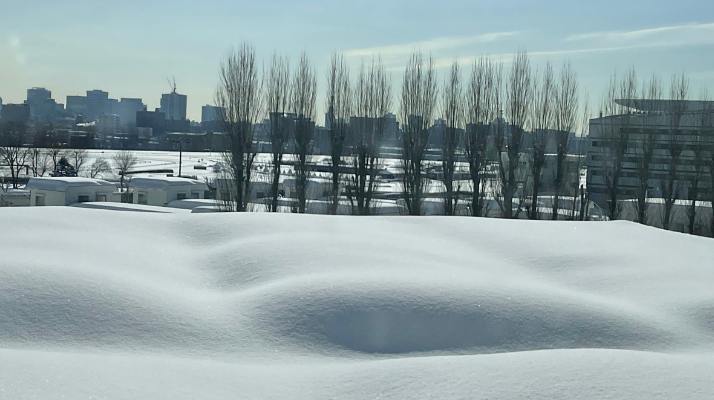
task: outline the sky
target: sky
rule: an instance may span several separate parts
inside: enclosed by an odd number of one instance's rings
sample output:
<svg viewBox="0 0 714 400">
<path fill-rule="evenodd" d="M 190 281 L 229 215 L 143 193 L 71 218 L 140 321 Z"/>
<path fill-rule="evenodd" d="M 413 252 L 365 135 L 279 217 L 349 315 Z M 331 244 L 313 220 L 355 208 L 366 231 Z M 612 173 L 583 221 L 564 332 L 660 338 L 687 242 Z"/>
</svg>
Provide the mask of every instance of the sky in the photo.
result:
<svg viewBox="0 0 714 400">
<path fill-rule="evenodd" d="M 290 56 L 294 63 L 304 50 L 317 68 L 319 91 L 324 92 L 327 66 L 332 53 L 343 52 L 355 72 L 362 61 L 380 55 L 390 73 L 397 93 L 403 67 L 411 52 L 418 49 L 430 54 L 442 73 L 454 60 L 462 64 L 465 76 L 477 56 L 489 56 L 507 64 L 515 51 L 528 50 L 536 69 L 551 61 L 556 68 L 568 61 L 576 70 L 582 92 L 596 108 L 613 72 L 635 68 L 643 81 L 654 74 L 667 83 L 673 74 L 686 73 L 691 81 L 692 98 L 706 90 L 714 96 L 714 1 L 694 0 L 602 0 L 598 1 L 420 0 L 301 1 L 185 0 L 33 0 L 21 1 L 0 0 L 0 96 L 5 104 L 24 101 L 27 87 L 47 87 L 58 101 L 64 103 L 67 95 L 81 94 L 90 89 L 108 90 L 111 97 L 141 97 L 150 109 L 158 106 L 161 94 L 170 91 L 169 79 L 175 78 L 178 92 L 188 95 L 188 117 L 199 121 L 201 105 L 212 103 L 221 59 L 232 49 L 246 41 L 254 45 L 261 64 L 266 65 L 274 53 Z M 321 113 L 324 100 L 320 95 L 318 107 Z"/>
</svg>

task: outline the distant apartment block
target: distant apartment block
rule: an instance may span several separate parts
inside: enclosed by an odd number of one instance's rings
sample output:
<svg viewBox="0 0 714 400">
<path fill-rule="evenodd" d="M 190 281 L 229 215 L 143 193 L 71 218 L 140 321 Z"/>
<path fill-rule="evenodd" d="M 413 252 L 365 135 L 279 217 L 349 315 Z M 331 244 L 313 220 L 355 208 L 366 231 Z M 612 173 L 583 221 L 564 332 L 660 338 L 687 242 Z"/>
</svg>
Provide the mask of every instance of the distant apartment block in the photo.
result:
<svg viewBox="0 0 714 400">
<path fill-rule="evenodd" d="M 222 108 L 220 107 L 209 105 L 202 106 L 201 121 L 201 127 L 206 131 L 216 131 L 221 130 L 221 118 Z"/>
<path fill-rule="evenodd" d="M 27 90 L 27 97 L 26 99 L 28 104 L 39 103 L 51 99 L 51 91 L 44 88 L 34 87 L 36 88 L 31 88 Z"/>
<path fill-rule="evenodd" d="M 118 116 L 113 114 L 108 115 L 103 115 L 98 118 L 96 122 L 96 130 L 99 138 L 101 138 L 117 134 L 120 130 L 120 120 Z"/>
<path fill-rule="evenodd" d="M 66 96 L 66 111 L 74 116 L 87 116 L 87 98 L 84 96 L 72 95 Z"/>
<path fill-rule="evenodd" d="M 137 112 L 147 110 L 141 98 L 121 98 L 117 105 L 116 113 L 119 118 L 121 126 L 127 128 L 131 128 L 136 127 L 137 116 Z"/>
<path fill-rule="evenodd" d="M 62 104 L 58 104 L 51 96 L 51 91 L 44 88 L 35 87 L 27 90 L 26 102 L 29 106 L 30 110 L 30 118 L 35 121 L 50 122 L 60 117 L 64 111 L 64 107 Z"/>
<path fill-rule="evenodd" d="M 108 93 L 104 91 L 98 90 L 91 90 L 86 92 L 86 97 L 87 115 L 86 115 L 89 120 L 95 120 L 99 117 L 111 113 L 111 107 L 109 102 Z"/>
<path fill-rule="evenodd" d="M 5 104 L 0 111 L 0 122 L 5 123 L 11 123 L 24 124 L 28 122 L 30 118 L 30 108 L 28 104 Z"/>
<path fill-rule="evenodd" d="M 186 119 L 187 97 L 174 91 L 170 93 L 162 95 L 160 103 L 160 109 L 164 114 L 167 120 L 172 121 L 182 121 Z"/>
<path fill-rule="evenodd" d="M 165 114 L 158 109 L 154 111 L 141 110 L 136 113 L 136 124 L 137 128 L 147 128 L 145 129 L 141 129 L 143 136 L 148 136 L 150 137 L 164 134 L 166 131 L 166 119 Z M 150 131 L 145 130 L 150 128 Z"/>
</svg>

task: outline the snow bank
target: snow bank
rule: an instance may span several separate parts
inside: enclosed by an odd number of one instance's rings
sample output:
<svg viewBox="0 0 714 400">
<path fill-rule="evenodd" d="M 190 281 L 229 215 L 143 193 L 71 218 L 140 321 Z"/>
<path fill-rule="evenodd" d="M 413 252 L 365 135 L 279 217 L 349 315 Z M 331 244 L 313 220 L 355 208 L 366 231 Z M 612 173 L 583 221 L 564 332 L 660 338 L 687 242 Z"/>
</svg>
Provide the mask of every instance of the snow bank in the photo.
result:
<svg viewBox="0 0 714 400">
<path fill-rule="evenodd" d="M 86 202 L 84 203 L 75 203 L 71 205 L 73 207 L 106 210 L 121 211 L 148 212 L 159 213 L 170 213 L 185 212 L 179 208 L 170 208 L 129 203 L 107 202 Z"/>
<path fill-rule="evenodd" d="M 104 209 L 60 208 L 0 209 L 0 219 L 13 229 L 0 230 L 0 393 L 8 398 L 214 399 L 235 398 L 383 398 L 596 399 L 711 398 L 714 394 L 714 309 L 712 240 L 657 230 L 625 222 L 603 223 L 540 222 L 466 218 L 396 217 L 367 218 L 260 214 L 115 213 Z"/>
<path fill-rule="evenodd" d="M 184 199 L 182 200 L 174 200 L 169 202 L 167 206 L 171 208 L 186 209 L 190 210 L 199 207 L 216 207 L 217 203 L 216 199 Z"/>
</svg>

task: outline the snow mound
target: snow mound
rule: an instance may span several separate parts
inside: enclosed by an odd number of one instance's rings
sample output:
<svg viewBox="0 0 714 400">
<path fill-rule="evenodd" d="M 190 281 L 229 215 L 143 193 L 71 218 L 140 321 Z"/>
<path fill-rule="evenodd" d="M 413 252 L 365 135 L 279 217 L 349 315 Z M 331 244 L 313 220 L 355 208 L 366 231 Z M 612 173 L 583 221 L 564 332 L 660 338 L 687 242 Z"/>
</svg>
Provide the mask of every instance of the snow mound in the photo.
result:
<svg viewBox="0 0 714 400">
<path fill-rule="evenodd" d="M 442 287 L 396 281 L 381 289 L 372 290 L 369 282 L 353 280 L 347 284 L 334 284 L 331 276 L 310 282 L 325 288 L 316 290 L 306 284 L 293 287 L 290 294 L 270 298 L 260 307 L 259 314 L 269 316 L 272 329 L 284 336 L 310 341 L 314 344 L 330 344 L 354 351 L 370 353 L 405 353 L 447 351 L 461 353 L 484 353 L 562 348 L 595 348 L 660 349 L 694 342 L 675 326 L 663 327 L 655 317 L 647 317 L 600 302 L 569 296 L 536 291 L 531 288 L 515 288 L 510 292 L 479 284 L 468 287 Z"/>
<path fill-rule="evenodd" d="M 468 218 L 392 217 L 361 218 L 264 214 L 115 212 L 103 208 L 55 207 L 49 208 L 0 209 L 0 219 L 13 229 L 0 230 L 0 393 L 11 398 L 235 398 L 446 398 L 497 398 L 590 399 L 612 396 L 639 399 L 666 398 L 712 398 L 714 385 L 708 372 L 714 368 L 714 293 L 711 289 L 714 270 L 707 262 L 714 254 L 712 239 L 681 235 L 623 222 L 607 223 L 534 222 Z"/>
<path fill-rule="evenodd" d="M 84 203 L 77 203 L 70 205 L 73 207 L 103 210 L 122 211 L 144 212 L 161 213 L 170 213 L 183 212 L 183 210 L 157 206 L 135 204 L 129 203 L 103 202 L 86 202 Z"/>
</svg>

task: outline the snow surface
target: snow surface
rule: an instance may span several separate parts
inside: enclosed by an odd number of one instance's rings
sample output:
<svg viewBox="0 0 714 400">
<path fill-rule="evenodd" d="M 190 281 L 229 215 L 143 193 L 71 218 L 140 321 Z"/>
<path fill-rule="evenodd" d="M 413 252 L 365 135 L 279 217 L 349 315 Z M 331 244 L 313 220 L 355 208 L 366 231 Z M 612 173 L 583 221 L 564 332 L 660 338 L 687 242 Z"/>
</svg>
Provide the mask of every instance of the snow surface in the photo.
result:
<svg viewBox="0 0 714 400">
<path fill-rule="evenodd" d="M 119 211 L 141 212 L 164 213 L 186 213 L 191 212 L 191 208 L 154 206 L 150 205 L 145 205 L 130 203 L 108 202 L 84 202 L 80 203 L 76 203 L 69 205 L 71 207 L 106 210 Z"/>
<path fill-rule="evenodd" d="M 280 214 L 209 214 L 132 212 L 70 207 L 0 209 L 0 236 L 0 396 L 4 399 L 323 399 L 604 399 L 710 399 L 714 397 L 714 240 L 642 227 L 630 222 L 558 222 L 436 217 L 340 217 Z"/>
</svg>

